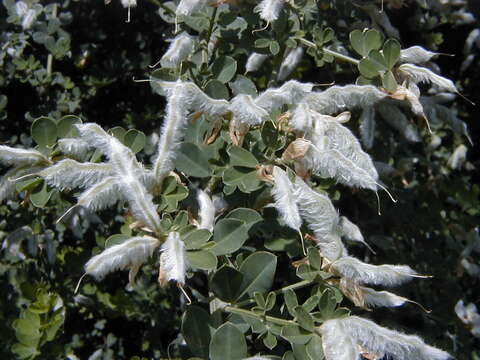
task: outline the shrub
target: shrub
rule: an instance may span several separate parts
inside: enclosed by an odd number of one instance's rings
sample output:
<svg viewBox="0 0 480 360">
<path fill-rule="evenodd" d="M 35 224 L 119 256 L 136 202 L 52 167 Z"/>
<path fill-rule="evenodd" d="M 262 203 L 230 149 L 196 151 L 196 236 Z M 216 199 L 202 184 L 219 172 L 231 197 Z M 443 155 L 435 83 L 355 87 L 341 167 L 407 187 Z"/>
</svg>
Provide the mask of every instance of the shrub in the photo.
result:
<svg viewBox="0 0 480 360">
<path fill-rule="evenodd" d="M 453 276 L 447 277 L 442 261 L 461 265 L 471 276 L 478 276 L 472 254 L 478 250 L 479 237 L 471 217 L 478 214 L 478 186 L 469 183 L 474 164 L 467 160 L 469 131 L 453 107 L 443 105 L 461 96 L 460 110 L 470 106 L 462 88 L 440 72 L 436 62 L 442 34 L 434 30 L 439 22 L 458 26 L 474 17 L 464 6 L 434 1 L 405 4 L 401 1 L 374 2 L 298 1 L 225 2 L 185 1 L 164 3 L 152 0 L 150 5 L 121 0 L 128 13 L 119 13 L 114 21 L 124 35 L 136 21 L 162 28 L 171 39 L 163 54 L 148 50 L 158 29 L 136 36 L 141 52 L 126 45 L 119 62 L 102 52 L 91 60 L 90 52 L 105 33 L 85 42 L 70 23 L 101 11 L 111 17 L 115 9 L 91 10 L 74 3 L 3 2 L 8 15 L 4 37 L 5 88 L 35 93 L 36 104 L 25 117 L 32 122 L 30 136 L 13 137 L 8 145 L 0 145 L 0 160 L 7 168 L 0 184 L 4 220 L 2 276 L 7 280 L 4 316 L 9 348 L 18 358 L 130 358 L 135 355 L 157 358 L 171 354 L 183 358 L 227 359 L 266 358 L 301 359 L 449 359 L 451 354 L 471 352 L 471 340 L 459 350 L 449 344 L 445 328 L 454 326 L 459 337 L 465 336 L 460 320 L 476 329 L 475 310 L 460 303 L 454 308 L 460 318 L 453 324 L 453 305 L 462 299 L 474 299 L 474 292 Z M 127 85 L 139 90 L 118 107 L 130 114 L 120 123 L 95 119 L 111 110 L 94 108 L 96 98 L 114 93 L 116 84 L 127 80 L 126 70 L 137 77 Z M 402 46 L 401 39 L 414 31 L 399 27 L 391 15 L 405 14 L 422 45 Z M 398 307 L 413 303 L 401 325 L 394 321 L 394 314 L 375 307 Z M 422 307 L 443 305 L 439 299 L 448 292 L 448 311 L 430 313 Z M 397 294 L 386 290 L 417 278 L 418 285 L 403 286 Z M 420 333 L 438 348 L 402 331 Z M 74 52 L 80 53 L 75 70 L 68 69 Z M 466 46 L 472 51 L 477 34 L 472 31 Z M 19 120 L 9 132 L 20 134 L 24 127 Z M 128 281 L 112 273 L 128 269 Z M 94 62 L 92 73 L 82 73 L 88 61 Z M 147 7 L 155 7 L 159 16 L 144 14 Z M 105 77 L 97 75 L 103 66 L 110 71 Z M 411 327 L 408 317 L 422 321 Z M 5 108 L 12 95 L 2 97 Z M 138 78 L 147 69 L 147 79 Z M 149 84 L 155 96 L 147 94 Z"/>
</svg>

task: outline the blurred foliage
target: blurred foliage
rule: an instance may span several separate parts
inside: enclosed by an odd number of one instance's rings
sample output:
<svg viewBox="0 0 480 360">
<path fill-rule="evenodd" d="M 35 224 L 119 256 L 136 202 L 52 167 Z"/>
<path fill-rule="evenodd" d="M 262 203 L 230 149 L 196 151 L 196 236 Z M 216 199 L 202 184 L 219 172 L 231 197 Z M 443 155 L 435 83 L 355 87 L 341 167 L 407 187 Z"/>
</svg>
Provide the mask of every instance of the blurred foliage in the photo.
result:
<svg viewBox="0 0 480 360">
<path fill-rule="evenodd" d="M 85 279 L 78 293 L 74 292 L 88 258 L 131 233 L 132 216 L 122 207 L 96 213 L 78 213 L 67 224 L 56 221 L 74 201 L 74 192 L 62 193 L 31 177 L 16 184 L 20 197 L 2 202 L 0 228 L 2 242 L 0 268 L 0 356 L 7 358 L 72 359 L 141 359 L 196 356 L 221 360 L 231 350 L 230 358 L 246 358 L 247 350 L 244 333 L 251 330 L 248 345 L 253 353 L 270 349 L 280 357 L 291 348 L 299 360 L 317 352 L 318 340 L 296 328 L 267 327 L 261 322 L 233 315 L 227 324 L 221 312 L 211 312 L 207 305 L 208 289 L 222 301 L 242 301 L 247 293 L 255 300 L 254 312 L 279 314 L 282 310 L 310 325 L 309 312 L 318 305 L 323 316 L 339 317 L 353 306 L 333 287 L 301 288 L 279 295 L 270 290 L 325 275 L 311 258 L 310 265 L 293 269 L 291 261 L 301 259 L 301 249 L 296 234 L 279 226 L 273 209 L 237 214 L 232 211 L 215 225 L 213 248 L 203 248 L 209 237 L 199 233 L 190 235 L 191 262 L 201 269 L 218 269 L 211 275 L 197 272 L 188 281 L 194 297 L 202 303 L 188 306 L 177 287 L 159 288 L 154 259 L 144 266 L 133 288 L 120 273 L 111 274 L 103 283 Z M 373 263 L 409 264 L 419 272 L 434 276 L 403 287 L 399 293 L 424 305 L 433 312 L 423 313 L 412 304 L 396 310 L 378 309 L 369 315 L 383 324 L 417 334 L 461 359 L 480 359 L 480 343 L 455 315 L 454 306 L 460 300 L 478 303 L 480 274 L 478 221 L 480 208 L 479 164 L 477 108 L 460 98 L 439 103 L 433 94 L 422 99 L 433 133 L 409 114 L 407 125 L 393 126 L 378 111 L 374 142 L 368 152 L 377 163 L 381 177 L 398 200 L 396 205 L 381 197 L 382 216 L 378 216 L 375 195 L 321 179 L 319 188 L 328 192 L 338 209 L 361 227 L 367 241 L 374 247 L 376 255 L 356 246 L 350 251 L 360 258 Z M 101 1 L 24 1 L 36 14 L 31 24 L 18 14 L 18 2 L 4 0 L 0 10 L 0 130 L 2 145 L 35 147 L 55 158 L 57 139 L 74 137 L 72 124 L 80 121 L 100 123 L 145 161 L 153 154 L 152 146 L 164 114 L 164 99 L 144 83 L 133 81 L 150 75 L 164 79 L 175 77 L 174 71 L 149 69 L 164 53 L 173 29 L 169 2 L 141 1 L 132 11 L 132 22 L 125 23 L 126 11 L 117 0 L 106 6 Z M 182 64 L 182 71 L 213 97 L 220 98 L 241 93 L 253 94 L 273 85 L 285 52 L 310 35 L 309 41 L 365 57 L 361 67 L 337 62 L 320 48 L 309 48 L 290 78 L 322 84 L 350 84 L 360 75 L 369 82 L 395 88 L 385 74 L 393 67 L 379 68 L 347 34 L 374 26 L 386 34 L 370 50 L 391 48 L 394 41 L 404 48 L 417 45 L 456 57 L 442 56 L 435 60 L 444 75 L 455 80 L 461 94 L 479 104 L 478 45 L 464 53 L 465 38 L 479 26 L 474 2 L 471 9 L 445 1 L 385 1 L 385 9 L 392 26 L 385 28 L 369 9 L 374 1 L 303 0 L 288 8 L 281 16 L 270 28 L 259 31 L 254 1 L 239 2 L 230 13 L 219 6 L 181 24 L 190 34 L 201 34 L 203 41 L 197 54 Z M 210 177 L 224 181 L 223 192 L 231 209 L 245 207 L 263 208 L 265 186 L 255 177 L 256 165 L 267 147 L 272 158 L 288 142 L 287 134 L 273 135 L 269 124 L 248 133 L 248 150 L 229 145 L 228 131 L 224 128 L 206 153 L 204 139 L 215 126 L 201 121 L 189 126 L 176 168 L 195 181 L 184 186 L 169 177 L 159 200 L 164 228 L 177 227 L 187 232 L 187 213 L 176 210 L 193 204 L 188 190 L 207 183 Z M 260 70 L 244 76 L 245 62 L 252 51 L 270 55 Z M 256 266 L 271 269 L 267 280 L 250 288 L 243 279 L 250 279 Z M 465 159 L 452 168 L 452 155 L 463 143 L 469 148 Z M 205 62 L 202 55 L 213 37 L 216 56 Z M 357 135 L 361 112 L 353 113 L 350 129 Z M 224 349 L 226 337 L 237 344 L 234 349 Z M 227 261 L 224 255 L 246 248 Z M 288 308 L 280 310 L 279 297 Z"/>
</svg>

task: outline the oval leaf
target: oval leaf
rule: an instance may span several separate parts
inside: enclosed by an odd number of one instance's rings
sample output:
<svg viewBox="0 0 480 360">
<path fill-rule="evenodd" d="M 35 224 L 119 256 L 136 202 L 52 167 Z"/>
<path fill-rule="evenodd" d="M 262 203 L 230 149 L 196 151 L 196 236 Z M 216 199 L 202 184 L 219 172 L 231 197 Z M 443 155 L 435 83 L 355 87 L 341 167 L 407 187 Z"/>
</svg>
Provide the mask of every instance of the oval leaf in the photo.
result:
<svg viewBox="0 0 480 360">
<path fill-rule="evenodd" d="M 224 56 L 216 59 L 212 66 L 212 72 L 216 79 L 222 83 L 226 83 L 232 79 L 235 76 L 237 68 L 237 62 L 232 58 L 228 56 Z"/>
<path fill-rule="evenodd" d="M 248 227 L 246 227 L 244 222 L 236 219 L 222 219 L 215 224 L 214 231 L 214 239 L 215 245 L 209 250 L 213 253 L 218 256 L 232 253 L 240 248 L 248 238 Z"/>
<path fill-rule="evenodd" d="M 272 285 L 276 269 L 277 261 L 276 256 L 270 253 L 262 251 L 254 253 L 245 259 L 239 269 L 243 276 L 244 277 L 239 298 L 246 294 L 252 295 L 256 291 L 263 293 L 268 292 Z"/>
<path fill-rule="evenodd" d="M 187 175 L 201 178 L 210 176 L 210 172 L 207 155 L 196 145 L 192 143 L 182 143 L 177 153 L 177 156 L 175 160 L 175 167 L 180 171 Z"/>
<path fill-rule="evenodd" d="M 210 360 L 240 360 L 247 357 L 247 345 L 243 334 L 236 326 L 228 322 L 218 328 L 213 335 L 211 341 L 209 349 L 210 349 Z"/>
<path fill-rule="evenodd" d="M 146 142 L 146 137 L 144 133 L 140 131 L 133 129 L 129 130 L 128 130 L 124 136 L 124 140 L 123 141 L 125 145 L 131 149 L 133 153 L 137 153 L 141 151 L 144 147 Z"/>
<path fill-rule="evenodd" d="M 188 307 L 187 308 L 182 319 L 182 327 L 181 331 L 184 338 L 190 349 L 194 355 L 207 359 L 208 358 L 209 346 L 211 339 L 210 326 L 211 328 L 211 318 L 207 311 L 197 306 L 193 305 Z"/>
<path fill-rule="evenodd" d="M 44 117 L 37 118 L 32 124 L 31 131 L 32 137 L 39 146 L 45 148 L 54 146 L 57 136 L 57 125 L 50 118 Z"/>
</svg>

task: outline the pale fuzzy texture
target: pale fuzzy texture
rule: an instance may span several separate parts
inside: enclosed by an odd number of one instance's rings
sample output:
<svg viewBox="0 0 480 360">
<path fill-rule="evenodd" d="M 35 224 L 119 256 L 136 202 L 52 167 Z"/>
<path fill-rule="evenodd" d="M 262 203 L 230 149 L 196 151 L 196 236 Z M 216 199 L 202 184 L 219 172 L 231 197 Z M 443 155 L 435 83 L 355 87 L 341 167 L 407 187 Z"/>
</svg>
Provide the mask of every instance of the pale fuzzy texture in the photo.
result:
<svg viewBox="0 0 480 360">
<path fill-rule="evenodd" d="M 365 242 L 364 238 L 358 226 L 350 221 L 349 219 L 344 216 L 340 217 L 339 225 L 342 236 L 344 236 L 349 240 L 358 242 L 362 243 L 366 243 Z"/>
<path fill-rule="evenodd" d="M 19 1 L 15 3 L 15 11 L 17 16 L 21 18 L 22 17 L 25 15 L 28 10 L 28 7 L 26 3 L 22 1 Z"/>
<path fill-rule="evenodd" d="M 186 256 L 186 252 L 184 244 L 178 232 L 169 232 L 167 239 L 162 245 L 162 253 L 160 258 L 161 270 L 165 275 L 167 281 L 173 280 L 182 285 L 185 283 L 185 277 L 188 266 L 188 262 Z"/>
<path fill-rule="evenodd" d="M 42 177 L 43 177 L 48 184 L 63 190 L 66 188 L 84 188 L 89 187 L 109 176 L 113 175 L 113 168 L 110 164 L 85 162 L 83 163 L 68 159 L 64 159 L 49 167 L 44 169 L 37 174 Z"/>
<path fill-rule="evenodd" d="M 251 72 L 258 71 L 264 62 L 269 56 L 265 54 L 261 54 L 253 52 L 249 57 L 248 57 L 246 65 L 246 73 Z"/>
<path fill-rule="evenodd" d="M 200 229 L 206 229 L 210 231 L 213 231 L 215 221 L 215 217 L 216 209 L 211 197 L 203 190 L 199 190 L 197 196 L 197 201 L 199 205 L 199 210 L 198 214 L 200 219 L 198 227 Z"/>
<path fill-rule="evenodd" d="M 363 296 L 364 302 L 366 306 L 385 307 L 398 307 L 403 305 L 409 300 L 405 298 L 386 291 L 377 291 L 370 288 L 362 287 Z"/>
<path fill-rule="evenodd" d="M 103 179 L 103 180 L 92 186 L 85 191 L 79 196 L 77 204 L 86 208 L 92 211 L 101 210 L 113 205 L 118 201 L 125 199 L 120 186 L 120 180 L 116 177 L 108 177 Z"/>
<path fill-rule="evenodd" d="M 144 263 L 152 256 L 153 252 L 160 244 L 157 239 L 150 237 L 133 237 L 120 244 L 106 248 L 103 252 L 91 258 L 85 266 L 86 273 L 100 280 L 109 273 L 118 270 L 123 270 L 130 267 L 138 267 Z"/>
<path fill-rule="evenodd" d="M 178 15 L 189 16 L 196 11 L 200 10 L 202 8 L 207 4 L 207 0 L 181 0 L 176 9 L 176 15 Z"/>
<path fill-rule="evenodd" d="M 116 137 L 110 136 L 109 147 L 109 152 L 108 156 L 113 167 L 115 172 L 122 177 L 133 176 L 137 178 L 142 178 L 144 174 L 144 170 L 142 165 L 138 162 L 132 150 L 120 142 Z"/>
<path fill-rule="evenodd" d="M 295 108 L 290 119 L 289 123 L 292 128 L 298 131 L 305 132 L 310 131 L 313 127 L 316 119 L 319 114 L 310 109 L 309 105 L 306 103 L 299 103 Z"/>
<path fill-rule="evenodd" d="M 313 173 L 322 177 L 330 177 L 347 186 L 364 188 L 376 191 L 377 187 L 378 174 L 369 155 L 363 151 L 358 140 L 349 129 L 337 121 L 333 121 L 323 115 L 319 115 L 315 121 L 313 131 L 307 134 L 307 137 L 311 138 L 312 145 L 309 151 L 303 160 L 305 166 L 313 171 Z"/>
<path fill-rule="evenodd" d="M 229 109 L 232 113 L 234 118 L 241 123 L 252 125 L 258 125 L 262 123 L 269 118 L 269 113 L 262 108 L 256 105 L 254 99 L 249 95 L 243 94 L 239 94 L 232 99 L 230 104 Z"/>
<path fill-rule="evenodd" d="M 348 317 L 328 320 L 319 328 L 322 336 L 324 351 L 326 360 L 360 360 L 360 346 L 371 354 L 375 354 L 379 358 L 387 357 L 397 360 L 444 360 L 451 359 L 450 355 L 443 351 L 425 344 L 420 337 L 405 334 L 379 326 L 373 322 L 356 316 L 350 316 Z"/>
<path fill-rule="evenodd" d="M 446 78 L 436 74 L 432 71 L 426 68 L 417 66 L 412 64 L 401 64 L 398 69 L 402 72 L 405 73 L 410 80 L 417 84 L 423 82 L 427 83 L 431 83 L 437 86 L 440 91 L 447 91 L 455 93 L 459 93 L 452 81 Z"/>
<path fill-rule="evenodd" d="M 118 139 L 104 131 L 100 126 L 94 123 L 88 123 L 84 124 L 79 124 L 75 125 L 79 131 L 82 139 L 92 146 L 96 148 L 107 156 L 113 166 L 116 173 L 121 176 L 126 176 L 134 174 L 138 177 L 142 176 L 144 171 L 142 166 L 138 162 L 131 149 L 121 143 Z"/>
<path fill-rule="evenodd" d="M 422 47 L 418 46 L 413 46 L 406 49 L 402 49 L 400 53 L 400 61 L 404 63 L 421 64 L 429 61 L 430 59 L 439 54 L 427 50 Z"/>
<path fill-rule="evenodd" d="M 214 99 L 205 94 L 198 86 L 191 82 L 183 82 L 179 80 L 175 82 L 163 81 L 152 78 L 152 82 L 154 82 L 161 87 L 167 94 L 167 98 L 169 100 L 175 90 L 178 96 L 179 89 L 181 89 L 182 107 L 187 111 L 204 112 L 211 116 L 215 116 L 222 115 L 228 112 L 229 102 L 223 99 Z"/>
<path fill-rule="evenodd" d="M 125 177 L 120 184 L 121 189 L 124 196 L 127 200 L 132 211 L 134 218 L 139 221 L 150 229 L 158 233 L 161 233 L 160 218 L 153 202 L 153 198 L 151 194 L 147 192 L 147 190 L 143 184 L 139 180 L 139 179 L 133 176 Z"/>
<path fill-rule="evenodd" d="M 313 92 L 305 97 L 304 101 L 314 110 L 322 114 L 333 114 L 338 112 L 355 108 L 363 108 L 370 107 L 388 96 L 387 94 L 370 85 L 348 85 L 344 86 L 333 86 L 322 92 Z"/>
<path fill-rule="evenodd" d="M 410 122 L 406 116 L 397 106 L 385 103 L 377 105 L 377 110 L 379 114 L 389 125 L 400 133 L 407 141 L 412 142 L 420 142 L 421 138 L 415 126 Z"/>
<path fill-rule="evenodd" d="M 275 201 L 275 207 L 280 215 L 281 221 L 289 227 L 299 232 L 302 222 L 296 200 L 293 184 L 288 177 L 287 173 L 280 168 L 275 166 L 273 170 L 274 185 L 271 192 Z"/>
<path fill-rule="evenodd" d="M 13 165 L 17 166 L 22 165 L 30 165 L 37 164 L 43 162 L 49 162 L 49 160 L 42 154 L 39 151 L 31 149 L 27 149 L 15 148 L 3 145 L 0 145 L 0 163 L 7 165 Z"/>
<path fill-rule="evenodd" d="M 81 139 L 87 143 L 92 147 L 97 149 L 107 156 L 111 155 L 110 154 L 110 136 L 102 127 L 95 123 L 87 123 L 83 124 L 76 124 L 75 126 L 79 132 Z"/>
<path fill-rule="evenodd" d="M 37 18 L 38 14 L 34 9 L 28 9 L 24 15 L 21 23 L 23 30 L 27 30 L 30 29 Z"/>
<path fill-rule="evenodd" d="M 353 257 L 348 256 L 339 259 L 332 263 L 331 268 L 337 273 L 343 277 L 347 278 L 355 283 L 361 284 L 382 285 L 390 287 L 402 284 L 411 280 L 411 279 L 418 274 L 408 266 L 404 265 L 374 265 L 365 263 Z"/>
<path fill-rule="evenodd" d="M 358 347 L 353 338 L 348 333 L 343 323 L 336 319 L 325 321 L 319 329 L 322 336 L 322 344 L 323 350 L 326 360 L 359 360 L 361 359 Z"/>
<path fill-rule="evenodd" d="M 448 166 L 452 169 L 459 169 L 464 162 L 465 162 L 468 149 L 465 145 L 461 144 L 454 151 L 448 160 Z"/>
<path fill-rule="evenodd" d="M 409 102 L 412 111 L 415 115 L 425 119 L 427 119 L 422 105 L 419 98 L 420 92 L 418 88 L 415 84 L 411 83 L 409 88 L 404 87 L 399 85 L 394 95 L 403 96 Z"/>
<path fill-rule="evenodd" d="M 121 0 L 122 6 L 125 8 L 135 7 L 137 4 L 136 0 Z"/>
<path fill-rule="evenodd" d="M 374 107 L 367 107 L 362 110 L 361 115 L 359 119 L 359 128 L 360 132 L 361 140 L 363 144 L 366 149 L 370 149 L 373 148 L 376 123 L 375 116 L 375 111 Z"/>
<path fill-rule="evenodd" d="M 179 66 L 181 62 L 188 58 L 189 55 L 193 52 L 194 46 L 194 40 L 191 36 L 186 33 L 181 33 L 174 38 L 171 43 L 167 51 L 163 56 L 161 62 L 162 67 L 169 68 L 175 68 Z"/>
<path fill-rule="evenodd" d="M 278 19 L 280 13 L 284 5 L 284 0 L 262 0 L 258 6 L 255 11 L 260 13 L 260 18 L 268 22 L 273 22 Z"/>
<path fill-rule="evenodd" d="M 290 50 L 286 57 L 283 60 L 280 67 L 277 77 L 277 81 L 283 81 L 293 72 L 300 62 L 303 56 L 304 52 L 303 47 L 299 46 L 294 49 Z"/>
<path fill-rule="evenodd" d="M 327 196 L 319 193 L 311 189 L 304 181 L 297 177 L 295 181 L 295 190 L 294 194 L 301 217 L 308 225 L 309 228 L 314 232 L 314 236 L 323 256 L 332 261 L 344 256 L 346 252 L 340 238 L 337 233 L 339 217 L 337 212 L 330 200 Z"/>
<path fill-rule="evenodd" d="M 309 83 L 301 83 L 294 80 L 290 80 L 278 88 L 271 88 L 266 90 L 255 99 L 255 103 L 270 113 L 274 110 L 281 108 L 284 105 L 290 105 L 299 103 L 306 95 L 312 92 L 313 84 Z"/>
<path fill-rule="evenodd" d="M 456 314 L 462 322 L 470 328 L 470 332 L 476 337 L 480 337 L 480 316 L 477 309 L 476 305 L 470 302 L 466 307 L 463 300 L 459 300 L 455 306 L 454 310 Z"/>
<path fill-rule="evenodd" d="M 182 82 L 178 81 L 173 89 L 169 92 L 165 118 L 162 126 L 157 153 L 154 163 L 154 172 L 158 182 L 160 182 L 174 167 L 173 163 L 175 159 L 177 151 L 180 145 L 187 119 L 188 109 L 185 105 L 186 100 L 184 87 Z"/>
<path fill-rule="evenodd" d="M 83 158 L 88 152 L 91 148 L 89 144 L 85 141 L 81 139 L 77 138 L 68 138 L 64 139 L 58 139 L 58 146 L 61 152 L 67 155 L 70 155 L 79 158 Z"/>
<path fill-rule="evenodd" d="M 16 191 L 16 183 L 15 179 L 29 174 L 33 174 L 41 168 L 28 166 L 26 167 L 15 167 L 8 170 L 0 179 L 0 203 L 7 199 L 11 198 L 15 195 Z"/>
</svg>

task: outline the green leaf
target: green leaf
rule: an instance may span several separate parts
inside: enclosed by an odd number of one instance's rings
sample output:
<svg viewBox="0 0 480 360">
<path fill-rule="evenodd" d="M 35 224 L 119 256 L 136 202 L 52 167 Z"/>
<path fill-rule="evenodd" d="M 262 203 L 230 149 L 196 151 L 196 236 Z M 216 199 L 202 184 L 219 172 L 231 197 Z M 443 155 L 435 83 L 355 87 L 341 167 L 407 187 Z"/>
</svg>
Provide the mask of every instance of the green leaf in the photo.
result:
<svg viewBox="0 0 480 360">
<path fill-rule="evenodd" d="M 337 303 L 336 298 L 332 290 L 328 289 L 325 289 L 320 298 L 320 300 L 318 306 L 320 313 L 320 317 L 317 316 L 318 320 L 325 321 L 329 319 L 334 318 L 334 314 Z"/>
<path fill-rule="evenodd" d="M 164 202 L 166 206 L 165 211 L 172 211 L 176 210 L 178 206 L 178 202 L 184 199 L 188 196 L 188 189 L 183 185 L 178 183 L 174 177 L 169 176 L 163 181 L 163 185 L 162 202 Z"/>
<path fill-rule="evenodd" d="M 255 40 L 255 47 L 258 48 L 265 48 L 269 47 L 272 40 L 266 38 L 263 38 Z"/>
<path fill-rule="evenodd" d="M 320 360 L 324 359 L 324 355 L 323 350 L 322 341 L 321 337 L 315 334 L 312 338 L 308 343 L 306 347 L 306 351 L 308 355 L 311 360 Z"/>
<path fill-rule="evenodd" d="M 354 50 L 363 57 L 367 57 L 371 50 L 377 50 L 381 48 L 382 42 L 382 36 L 377 30 L 371 29 L 366 31 L 355 30 L 350 33 L 350 42 Z"/>
<path fill-rule="evenodd" d="M 172 224 L 172 228 L 176 230 L 182 229 L 183 227 L 187 226 L 188 222 L 188 212 L 184 210 L 180 210 L 176 215 Z"/>
<path fill-rule="evenodd" d="M 296 360 L 294 355 L 292 351 L 288 351 L 286 352 L 285 352 L 282 358 L 282 360 Z"/>
<path fill-rule="evenodd" d="M 240 298 L 246 294 L 252 295 L 256 291 L 263 293 L 268 292 L 272 285 L 276 269 L 277 261 L 276 256 L 270 253 L 262 251 L 258 251 L 247 257 L 242 263 L 239 270 L 243 275 L 244 279 L 241 288 L 240 294 L 238 298 Z"/>
<path fill-rule="evenodd" d="M 204 270 L 214 270 L 217 266 L 217 258 L 211 251 L 205 250 L 199 250 L 197 251 L 187 251 L 187 257 L 189 262 L 192 267 Z"/>
<path fill-rule="evenodd" d="M 223 176 L 223 180 L 225 184 L 238 187 L 242 192 L 246 193 L 250 193 L 261 188 L 263 184 L 261 182 L 257 177 L 256 169 L 247 168 L 243 167 L 231 167 L 224 171 Z"/>
<path fill-rule="evenodd" d="M 73 126 L 76 124 L 81 124 L 82 120 L 78 117 L 73 115 L 66 115 L 58 122 L 57 127 L 57 134 L 59 138 L 68 138 L 78 136 L 78 130 Z"/>
<path fill-rule="evenodd" d="M 377 50 L 372 50 L 368 56 L 368 57 L 361 60 L 358 66 L 361 75 L 367 78 L 373 78 L 380 75 L 384 74 L 388 69 L 384 56 Z"/>
<path fill-rule="evenodd" d="M 211 318 L 207 311 L 198 306 L 192 305 L 187 307 L 182 319 L 182 324 L 181 331 L 185 341 L 194 355 L 207 359 L 208 357 L 209 347 L 211 339 Z"/>
<path fill-rule="evenodd" d="M 271 41 L 269 45 L 269 49 L 272 54 L 274 56 L 278 54 L 280 50 L 280 46 L 277 41 Z"/>
<path fill-rule="evenodd" d="M 263 125 L 261 132 L 261 136 L 263 141 L 265 145 L 274 150 L 279 150 L 285 146 L 285 139 L 279 135 L 279 131 L 275 127 L 272 121 L 266 121 Z"/>
<path fill-rule="evenodd" d="M 244 222 L 236 219 L 222 219 L 215 224 L 214 231 L 214 239 L 215 245 L 209 249 L 211 251 L 218 256 L 232 253 L 239 249 L 245 242 L 248 238 L 248 228 L 246 227 Z"/>
<path fill-rule="evenodd" d="M 104 244 L 105 248 L 106 248 L 123 243 L 126 240 L 130 238 L 131 238 L 131 236 L 122 234 L 114 234 L 106 239 Z"/>
<path fill-rule="evenodd" d="M 382 86 L 388 91 L 392 93 L 396 91 L 398 86 L 398 85 L 392 71 L 387 71 L 382 77 Z"/>
<path fill-rule="evenodd" d="M 242 75 L 237 75 L 235 81 L 229 83 L 230 88 L 231 88 L 234 95 L 243 94 L 247 94 L 252 96 L 256 96 L 257 94 L 257 90 L 255 85 L 252 80 Z"/>
<path fill-rule="evenodd" d="M 27 346 L 20 343 L 15 343 L 11 348 L 12 352 L 17 355 L 18 359 L 32 359 L 36 356 L 40 354 L 37 350 L 36 347 Z"/>
<path fill-rule="evenodd" d="M 37 188 L 31 193 L 29 198 L 30 198 L 31 203 L 36 207 L 41 208 L 45 207 L 48 202 L 53 194 L 53 190 L 49 190 L 46 182 L 43 182 L 42 186 Z"/>
<path fill-rule="evenodd" d="M 211 97 L 215 99 L 224 99 L 228 100 L 229 98 L 229 93 L 228 89 L 225 84 L 219 81 L 220 80 L 212 79 L 206 84 L 205 89 L 205 93 Z"/>
<path fill-rule="evenodd" d="M 385 43 L 383 47 L 383 54 L 388 68 L 391 69 L 394 67 L 400 57 L 401 47 L 398 41 L 394 39 L 388 39 Z"/>
<path fill-rule="evenodd" d="M 306 351 L 306 345 L 304 344 L 292 344 L 292 349 L 296 360 L 311 360 L 308 355 Z"/>
<path fill-rule="evenodd" d="M 108 132 L 116 138 L 121 142 L 124 143 L 124 138 L 127 131 L 122 127 L 121 126 L 117 126 L 108 130 Z"/>
<path fill-rule="evenodd" d="M 276 295 L 274 292 L 270 292 L 267 297 L 265 307 L 266 310 L 269 311 L 275 306 L 276 300 Z"/>
<path fill-rule="evenodd" d="M 308 331 L 305 330 L 300 327 L 292 325 L 288 325 L 290 326 L 285 326 L 282 328 L 281 335 L 284 338 L 292 344 L 305 344 L 309 342 L 312 337 L 312 334 Z"/>
<path fill-rule="evenodd" d="M 210 239 L 212 235 L 211 232 L 205 229 L 197 229 L 195 230 L 190 232 L 183 237 L 182 238 L 185 244 L 187 250 L 199 249 L 203 245 Z"/>
<path fill-rule="evenodd" d="M 254 155 L 248 151 L 238 146 L 232 145 L 227 151 L 230 157 L 230 165 L 251 168 L 256 168 L 258 162 Z"/>
<path fill-rule="evenodd" d="M 254 292 L 254 298 L 256 303 L 260 308 L 264 309 L 266 305 L 265 300 L 262 294 L 258 292 Z"/>
<path fill-rule="evenodd" d="M 320 270 L 322 265 L 322 262 L 320 254 L 318 248 L 309 248 L 308 253 L 308 255 L 309 265 L 313 268 L 317 270 Z"/>
<path fill-rule="evenodd" d="M 302 264 L 297 268 L 296 272 L 297 276 L 302 279 L 312 281 L 316 279 L 320 272 L 307 264 Z"/>
<path fill-rule="evenodd" d="M 32 137 L 38 145 L 42 148 L 51 148 L 55 144 L 57 136 L 57 126 L 54 121 L 47 117 L 40 117 L 35 120 L 32 124 L 31 129 L 31 133 Z"/>
<path fill-rule="evenodd" d="M 361 75 L 366 78 L 369 79 L 379 76 L 379 70 L 375 63 L 373 62 L 368 58 L 363 58 L 358 65 L 358 68 Z"/>
<path fill-rule="evenodd" d="M 295 293 L 292 289 L 289 289 L 283 292 L 283 294 L 285 303 L 287 306 L 288 312 L 293 316 L 295 316 L 294 308 L 298 305 L 298 301 L 297 297 Z"/>
<path fill-rule="evenodd" d="M 265 336 L 263 338 L 263 342 L 266 347 L 271 350 L 276 347 L 277 343 L 277 339 L 275 335 L 274 336 L 271 332 L 267 332 Z"/>
<path fill-rule="evenodd" d="M 246 208 L 236 208 L 227 214 L 225 218 L 232 219 L 237 219 L 244 222 L 246 227 L 249 229 L 254 225 L 259 222 L 263 219 L 261 215 L 256 211 L 252 209 Z"/>
<path fill-rule="evenodd" d="M 133 129 L 129 129 L 124 136 L 124 140 L 123 141 L 125 145 L 131 149 L 134 154 L 138 153 L 139 152 L 144 148 L 146 141 L 146 137 L 144 133 L 140 131 Z"/>
<path fill-rule="evenodd" d="M 302 304 L 302 306 L 307 312 L 311 312 L 318 304 L 320 299 L 320 296 L 316 295 L 314 295 L 310 297 Z"/>
<path fill-rule="evenodd" d="M 196 177 L 201 178 L 210 176 L 210 172 L 207 155 L 196 145 L 192 143 L 182 143 L 178 149 L 176 158 L 174 163 L 176 168 L 187 175 Z"/>
<path fill-rule="evenodd" d="M 235 76 L 237 68 L 237 62 L 232 58 L 228 56 L 217 57 L 212 66 L 212 72 L 215 78 L 222 83 L 227 83 Z"/>
<path fill-rule="evenodd" d="M 237 270 L 228 266 L 224 266 L 217 270 L 211 279 L 210 284 L 210 288 L 217 297 L 223 301 L 228 302 L 233 302 L 237 297 L 241 285 L 243 280 L 243 275 Z"/>
<path fill-rule="evenodd" d="M 313 319 L 307 311 L 301 306 L 296 306 L 293 310 L 298 323 L 299 323 L 301 327 L 308 331 L 313 332 L 314 330 L 314 323 Z"/>
<path fill-rule="evenodd" d="M 236 326 L 231 323 L 225 323 L 216 330 L 213 335 L 210 344 L 210 354 L 209 359 L 214 360 L 240 360 L 247 357 L 247 346 L 244 335 L 242 333 Z"/>
<path fill-rule="evenodd" d="M 16 337 L 19 342 L 24 345 L 32 347 L 37 347 L 39 343 L 41 336 L 40 327 L 41 325 L 40 316 L 27 310 L 22 312 L 21 317 L 13 322 L 13 326 L 15 330 Z"/>
</svg>

